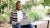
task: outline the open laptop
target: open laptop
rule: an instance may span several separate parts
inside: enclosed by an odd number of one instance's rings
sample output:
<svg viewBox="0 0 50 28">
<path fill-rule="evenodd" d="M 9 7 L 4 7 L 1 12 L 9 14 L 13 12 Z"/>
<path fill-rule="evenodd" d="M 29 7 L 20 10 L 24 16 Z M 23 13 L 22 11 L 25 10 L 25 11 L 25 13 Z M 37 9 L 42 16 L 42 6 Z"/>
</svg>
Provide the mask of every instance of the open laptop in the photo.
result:
<svg viewBox="0 0 50 28">
<path fill-rule="evenodd" d="M 26 25 L 32 22 L 31 21 L 30 19 L 21 19 L 20 24 L 21 25 Z"/>
</svg>

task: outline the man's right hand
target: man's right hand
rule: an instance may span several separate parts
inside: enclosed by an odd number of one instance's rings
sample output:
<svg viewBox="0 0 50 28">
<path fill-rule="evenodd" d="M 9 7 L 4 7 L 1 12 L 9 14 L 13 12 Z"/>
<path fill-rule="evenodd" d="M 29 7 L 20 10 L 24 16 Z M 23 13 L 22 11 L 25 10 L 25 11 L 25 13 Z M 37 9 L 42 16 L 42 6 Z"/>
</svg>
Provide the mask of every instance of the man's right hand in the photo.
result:
<svg viewBox="0 0 50 28">
<path fill-rule="evenodd" d="M 12 21 L 12 25 L 16 25 L 18 22 Z"/>
</svg>

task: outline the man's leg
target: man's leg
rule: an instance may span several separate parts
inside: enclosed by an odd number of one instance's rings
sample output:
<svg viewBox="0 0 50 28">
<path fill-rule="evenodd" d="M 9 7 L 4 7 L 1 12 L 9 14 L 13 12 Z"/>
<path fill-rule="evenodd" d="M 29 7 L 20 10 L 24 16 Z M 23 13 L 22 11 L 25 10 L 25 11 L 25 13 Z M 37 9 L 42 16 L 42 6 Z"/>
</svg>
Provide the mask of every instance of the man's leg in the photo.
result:
<svg viewBox="0 0 50 28">
<path fill-rule="evenodd" d="M 17 25 L 12 25 L 13 28 L 20 28 L 20 24 L 15 24 Z"/>
<path fill-rule="evenodd" d="M 12 25 L 12 28 L 16 28 L 16 25 Z"/>
<path fill-rule="evenodd" d="M 21 28 L 33 28 L 31 24 L 27 24 L 29 25 L 22 25 Z"/>
</svg>

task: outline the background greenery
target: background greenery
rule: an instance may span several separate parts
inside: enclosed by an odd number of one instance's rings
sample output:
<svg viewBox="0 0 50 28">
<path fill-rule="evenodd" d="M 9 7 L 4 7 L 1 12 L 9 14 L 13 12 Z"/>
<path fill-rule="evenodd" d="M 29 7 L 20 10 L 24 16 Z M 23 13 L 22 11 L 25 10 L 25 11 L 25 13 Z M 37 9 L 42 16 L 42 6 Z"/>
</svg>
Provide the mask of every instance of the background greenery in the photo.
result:
<svg viewBox="0 0 50 28">
<path fill-rule="evenodd" d="M 32 6 L 36 6 L 35 7 L 39 5 L 40 4 L 41 4 L 45 7 L 46 6 L 50 6 L 50 0 L 40 0 L 40 2 L 35 2 L 38 0 L 33 1 L 35 0 L 31 0 L 31 3 L 30 1 L 26 1 L 25 4 L 24 6 L 23 4 L 23 10 L 24 8 L 27 13 L 27 16 L 31 18 L 32 21 L 36 21 L 41 19 L 45 17 L 46 15 L 45 16 L 46 12 L 45 11 L 47 10 L 37 11 L 32 9 L 31 11 Z M 15 2 L 13 2 L 17 0 L 0 0 L 0 22 L 5 21 L 9 21 L 11 13 L 11 11 L 15 9 Z"/>
</svg>

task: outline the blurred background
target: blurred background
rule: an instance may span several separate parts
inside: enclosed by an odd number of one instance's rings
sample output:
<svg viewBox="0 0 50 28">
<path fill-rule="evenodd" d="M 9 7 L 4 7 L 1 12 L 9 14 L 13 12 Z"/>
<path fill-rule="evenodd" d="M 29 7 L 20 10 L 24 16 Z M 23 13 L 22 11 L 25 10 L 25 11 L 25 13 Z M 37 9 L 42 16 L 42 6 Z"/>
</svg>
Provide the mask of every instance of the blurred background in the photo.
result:
<svg viewBox="0 0 50 28">
<path fill-rule="evenodd" d="M 19 0 L 21 1 L 23 5 L 23 9 L 25 10 L 28 17 L 31 17 L 29 18 L 33 21 L 32 22 L 43 19 L 45 17 L 50 14 L 50 0 Z M 16 5 L 15 5 L 18 0 L 0 0 L 0 22 L 9 22 L 11 14 L 11 11 L 15 9 L 16 7 Z"/>
</svg>

